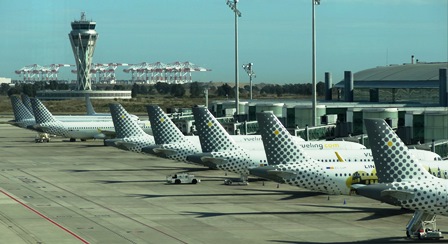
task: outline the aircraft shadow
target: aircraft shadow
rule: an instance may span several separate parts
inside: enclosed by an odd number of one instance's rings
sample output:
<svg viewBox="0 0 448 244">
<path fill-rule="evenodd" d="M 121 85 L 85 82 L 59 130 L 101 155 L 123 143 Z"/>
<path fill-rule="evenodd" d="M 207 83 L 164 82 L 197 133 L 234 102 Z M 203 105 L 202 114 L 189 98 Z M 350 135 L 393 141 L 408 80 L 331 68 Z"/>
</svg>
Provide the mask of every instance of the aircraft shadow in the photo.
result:
<svg viewBox="0 0 448 244">
<path fill-rule="evenodd" d="M 387 237 L 372 239 L 355 241 L 345 242 L 306 242 L 275 240 L 268 240 L 268 242 L 284 243 L 305 244 L 334 244 L 365 243 L 448 243 L 448 240 L 421 240 L 408 238 L 404 236 L 402 237 Z"/>
<path fill-rule="evenodd" d="M 223 193 L 217 194 L 219 193 L 201 194 L 173 194 L 169 195 L 153 194 L 131 194 L 127 196 L 131 197 L 134 197 L 146 199 L 152 198 L 169 197 L 185 197 L 189 198 L 194 197 L 217 197 L 240 196 L 272 196 L 283 195 L 286 193 L 283 191 L 264 191 L 260 193 L 254 192 L 256 193 L 248 193 L 244 192 L 240 193 Z M 315 196 L 313 192 L 294 192 L 295 198 L 293 199 L 307 198 L 305 197 Z M 180 184 L 183 185 L 192 185 L 190 184 Z M 245 189 L 241 189 L 245 191 L 247 190 Z M 292 192 L 288 192 L 289 195 Z M 246 189 L 249 190 L 251 189 Z"/>
<path fill-rule="evenodd" d="M 139 180 L 125 181 L 121 181 L 115 180 L 117 181 L 111 180 L 98 180 L 93 182 L 104 184 L 119 184 L 136 183 L 150 183 L 161 182 L 165 182 L 165 180 Z"/>
<path fill-rule="evenodd" d="M 322 195 L 326 195 L 326 194 L 318 192 L 308 191 L 286 191 L 280 190 L 266 189 L 245 189 L 243 190 L 247 190 L 259 192 L 273 192 L 278 193 L 283 195 L 287 195 L 285 197 L 280 199 L 281 200 L 290 200 L 299 199 L 307 197 L 313 197 Z"/>
<path fill-rule="evenodd" d="M 148 168 L 146 169 L 105 169 L 87 170 L 80 169 L 74 170 L 62 170 L 65 172 L 79 173 L 90 172 L 137 172 L 148 171 L 152 171 L 153 169 Z"/>
<path fill-rule="evenodd" d="M 372 213 L 371 215 L 357 220 L 358 221 L 365 221 L 379 219 L 387 217 L 397 216 L 410 213 L 413 213 L 414 211 L 407 209 L 399 208 L 397 207 L 385 209 L 384 208 L 364 207 L 353 207 L 345 205 L 346 206 L 335 206 L 323 205 L 319 205 L 299 204 L 302 206 L 310 206 L 320 208 L 328 208 L 343 209 L 347 209 L 356 210 L 360 212 L 367 212 Z"/>
</svg>

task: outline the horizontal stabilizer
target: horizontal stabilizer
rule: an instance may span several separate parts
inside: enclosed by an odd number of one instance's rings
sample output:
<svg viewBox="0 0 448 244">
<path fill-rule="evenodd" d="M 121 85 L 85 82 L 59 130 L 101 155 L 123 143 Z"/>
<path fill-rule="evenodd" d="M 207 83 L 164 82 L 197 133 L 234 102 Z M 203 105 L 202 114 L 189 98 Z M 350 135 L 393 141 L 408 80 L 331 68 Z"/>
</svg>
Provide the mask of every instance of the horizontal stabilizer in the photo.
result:
<svg viewBox="0 0 448 244">
<path fill-rule="evenodd" d="M 351 187 L 353 189 L 358 189 L 367 185 L 363 184 L 352 184 Z"/>
<path fill-rule="evenodd" d="M 133 142 L 117 141 L 116 141 L 113 143 L 117 146 L 123 146 L 127 148 L 131 148 L 137 146 L 137 144 Z"/>
<path fill-rule="evenodd" d="M 178 154 L 178 150 L 165 148 L 152 148 L 153 152 L 157 154 L 161 154 L 167 157 Z"/>
<path fill-rule="evenodd" d="M 99 132 L 105 135 L 109 138 L 115 137 L 116 133 L 115 131 L 111 130 L 106 130 L 98 129 Z M 96 139 L 101 139 L 99 138 L 98 138 Z"/>
<path fill-rule="evenodd" d="M 202 162 L 207 163 L 211 163 L 217 166 L 229 163 L 229 161 L 227 159 L 223 158 L 218 158 L 210 157 L 204 156 L 206 157 L 201 157 Z"/>
<path fill-rule="evenodd" d="M 106 136 L 106 135 L 102 133 L 100 134 L 96 134 L 92 137 L 94 138 L 97 139 L 106 139 L 111 137 Z"/>
<path fill-rule="evenodd" d="M 283 171 L 273 170 L 269 170 L 268 173 L 269 174 L 277 176 L 284 179 L 285 180 L 293 179 L 297 177 L 297 172 L 293 171 Z"/>
<path fill-rule="evenodd" d="M 392 189 L 388 190 L 383 190 L 381 193 L 381 197 L 390 197 L 396 199 L 400 201 L 405 201 L 410 200 L 414 198 L 414 193 L 412 192 L 401 190 L 395 190 Z"/>
</svg>

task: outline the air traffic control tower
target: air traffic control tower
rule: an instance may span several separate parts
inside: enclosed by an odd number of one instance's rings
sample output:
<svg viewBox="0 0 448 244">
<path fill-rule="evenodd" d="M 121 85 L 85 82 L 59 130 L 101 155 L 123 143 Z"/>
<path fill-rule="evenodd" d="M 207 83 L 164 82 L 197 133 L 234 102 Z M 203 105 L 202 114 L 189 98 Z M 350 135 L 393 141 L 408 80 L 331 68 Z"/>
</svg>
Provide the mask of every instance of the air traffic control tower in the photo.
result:
<svg viewBox="0 0 448 244">
<path fill-rule="evenodd" d="M 92 99 L 131 99 L 131 91 L 112 91 L 96 90 L 95 85 L 92 87 L 91 71 L 92 59 L 96 44 L 98 34 L 95 30 L 96 22 L 86 20 L 85 12 L 81 12 L 81 19 L 71 22 L 72 31 L 68 34 L 76 62 L 77 84 L 76 90 L 53 90 L 37 91 L 36 96 L 37 97 L 42 100 L 54 100 L 77 99 L 84 99 L 87 95 Z"/>
<path fill-rule="evenodd" d="M 71 22 L 72 31 L 69 33 L 69 37 L 74 55 L 77 69 L 77 90 L 91 90 L 91 69 L 92 59 L 95 48 L 96 42 L 99 34 L 95 30 L 96 22 L 86 20 L 85 12 L 81 12 L 81 19 Z"/>
</svg>

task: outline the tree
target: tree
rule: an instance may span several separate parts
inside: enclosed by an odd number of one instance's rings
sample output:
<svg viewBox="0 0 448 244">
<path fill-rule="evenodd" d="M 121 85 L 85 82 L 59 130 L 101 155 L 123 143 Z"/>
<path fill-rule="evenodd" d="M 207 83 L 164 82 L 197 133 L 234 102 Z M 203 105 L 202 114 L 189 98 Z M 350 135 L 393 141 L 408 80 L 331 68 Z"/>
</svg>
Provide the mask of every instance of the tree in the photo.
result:
<svg viewBox="0 0 448 244">
<path fill-rule="evenodd" d="M 235 92 L 233 88 L 231 87 L 226 83 L 217 88 L 216 95 L 218 96 L 225 97 L 229 97 L 231 98 L 235 96 Z"/>
<path fill-rule="evenodd" d="M 135 83 L 134 83 L 132 88 L 131 91 L 131 96 L 132 98 L 136 98 L 138 93 L 139 93 L 139 85 Z"/>
<path fill-rule="evenodd" d="M 14 94 L 20 94 L 20 90 L 16 87 L 12 87 L 8 90 L 7 94 L 9 97 Z"/>
<path fill-rule="evenodd" d="M 28 96 L 30 97 L 34 97 L 36 93 L 36 92 L 35 88 L 33 84 L 24 84 L 22 87 L 22 92 Z"/>
<path fill-rule="evenodd" d="M 203 86 L 202 88 L 198 82 L 192 82 L 194 83 L 190 83 L 190 97 L 200 97 L 203 93 Z"/>
<path fill-rule="evenodd" d="M 6 83 L 2 83 L 0 86 L 0 94 L 5 95 L 6 95 L 9 89 L 10 89 L 10 85 Z"/>
<path fill-rule="evenodd" d="M 159 94 L 167 94 L 171 92 L 171 85 L 167 83 L 163 82 L 157 82 L 155 86 L 156 89 Z"/>
<path fill-rule="evenodd" d="M 171 92 L 170 90 L 171 95 L 176 96 L 174 97 L 179 97 L 179 98 L 184 96 L 185 92 L 185 87 L 184 89 L 183 85 L 179 84 L 174 84 L 172 85 L 171 86 Z"/>
</svg>

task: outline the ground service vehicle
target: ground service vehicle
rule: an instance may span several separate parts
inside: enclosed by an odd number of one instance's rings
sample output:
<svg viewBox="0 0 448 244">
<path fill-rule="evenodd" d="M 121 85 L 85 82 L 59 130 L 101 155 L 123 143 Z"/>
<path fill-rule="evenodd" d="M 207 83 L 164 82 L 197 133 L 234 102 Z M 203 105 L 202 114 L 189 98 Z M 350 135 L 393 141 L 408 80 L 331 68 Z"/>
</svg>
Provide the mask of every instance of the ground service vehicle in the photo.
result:
<svg viewBox="0 0 448 244">
<path fill-rule="evenodd" d="M 196 184 L 200 182 L 200 179 L 195 178 L 195 176 L 187 173 L 179 173 L 172 175 L 168 175 L 166 179 L 168 183 L 175 184 L 187 183 Z"/>
<path fill-rule="evenodd" d="M 420 239 L 439 239 L 443 238 L 442 232 L 437 229 L 436 226 L 436 222 L 434 221 L 422 221 L 422 226 L 416 234 L 416 236 Z"/>
<path fill-rule="evenodd" d="M 36 143 L 50 142 L 50 138 L 49 134 L 45 133 L 40 133 L 36 135 L 35 140 Z"/>
</svg>

